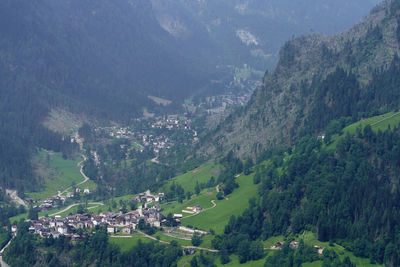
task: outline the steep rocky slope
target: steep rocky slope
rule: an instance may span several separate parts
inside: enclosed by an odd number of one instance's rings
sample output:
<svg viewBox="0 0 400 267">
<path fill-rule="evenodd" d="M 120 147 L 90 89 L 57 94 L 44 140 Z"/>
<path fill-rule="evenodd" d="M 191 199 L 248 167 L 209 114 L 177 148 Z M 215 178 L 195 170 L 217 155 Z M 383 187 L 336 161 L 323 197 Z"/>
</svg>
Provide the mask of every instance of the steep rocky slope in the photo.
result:
<svg viewBox="0 0 400 267">
<path fill-rule="evenodd" d="M 340 34 L 332 36 L 313 35 L 300 37 L 285 43 L 280 52 L 280 58 L 277 68 L 272 72 L 265 75 L 263 87 L 256 90 L 248 104 L 229 116 L 216 130 L 205 138 L 200 154 L 206 155 L 221 154 L 231 150 L 242 156 L 255 155 L 263 149 L 271 145 L 284 144 L 288 145 L 304 134 L 316 134 L 322 133 L 331 120 L 343 117 L 353 117 L 353 120 L 371 110 L 394 107 L 397 103 L 395 97 L 389 97 L 388 90 L 397 92 L 399 87 L 391 89 L 389 85 L 377 90 L 373 86 L 377 84 L 378 77 L 386 75 L 391 79 L 387 72 L 398 70 L 397 57 L 400 48 L 399 43 L 399 1 L 387 1 L 376 7 L 371 11 L 370 15 L 352 28 Z M 386 101 L 373 101 L 385 91 Z"/>
</svg>

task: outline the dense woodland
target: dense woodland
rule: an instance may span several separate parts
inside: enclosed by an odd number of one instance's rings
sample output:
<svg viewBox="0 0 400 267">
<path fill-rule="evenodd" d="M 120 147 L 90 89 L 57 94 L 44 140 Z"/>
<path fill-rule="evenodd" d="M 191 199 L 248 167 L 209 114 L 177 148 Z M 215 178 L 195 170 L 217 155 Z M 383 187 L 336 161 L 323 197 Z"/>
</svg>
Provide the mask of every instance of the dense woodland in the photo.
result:
<svg viewBox="0 0 400 267">
<path fill-rule="evenodd" d="M 255 183 L 261 182 L 258 199 L 250 200 L 250 208 L 239 218 L 232 217 L 225 229 L 225 234 L 214 241 L 214 246 L 230 253 L 240 253 L 239 246 L 241 241 L 264 239 L 289 232 L 300 233 L 305 230 L 316 231 L 319 240 L 336 242 L 344 246 L 358 256 L 370 258 L 371 262 L 384 263 L 388 266 L 398 266 L 400 249 L 399 231 L 400 215 L 399 211 L 400 193 L 398 186 L 400 174 L 400 130 L 397 128 L 375 133 L 368 126 L 363 129 L 358 129 L 356 134 L 343 136 L 335 148 L 327 148 L 314 137 L 304 137 L 291 152 L 291 148 L 285 153 L 279 150 L 265 154 L 270 163 L 267 167 L 258 168 Z"/>
<path fill-rule="evenodd" d="M 310 98 L 314 100 L 313 108 L 306 119 L 305 127 L 300 135 L 308 133 L 319 133 L 325 130 L 333 120 L 348 118 L 347 123 L 355 122 L 365 117 L 370 117 L 385 112 L 397 109 L 400 105 L 400 91 L 397 89 L 400 88 L 400 60 L 396 55 L 390 65 L 386 68 L 374 71 L 372 81 L 366 86 L 361 86 L 358 81 L 356 76 L 352 73 L 339 68 L 334 72 L 321 81 L 314 80 L 310 87 L 315 89 L 313 94 L 309 96 L 310 89 L 303 89 L 303 99 L 305 100 Z"/>
</svg>

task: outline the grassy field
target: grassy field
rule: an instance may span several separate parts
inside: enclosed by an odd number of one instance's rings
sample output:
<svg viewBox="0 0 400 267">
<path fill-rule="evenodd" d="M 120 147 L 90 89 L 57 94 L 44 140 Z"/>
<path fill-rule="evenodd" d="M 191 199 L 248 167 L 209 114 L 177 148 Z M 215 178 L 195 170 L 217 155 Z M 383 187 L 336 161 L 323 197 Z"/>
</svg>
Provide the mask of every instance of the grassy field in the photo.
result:
<svg viewBox="0 0 400 267">
<path fill-rule="evenodd" d="M 63 159 L 61 153 L 56 153 L 44 150 L 41 150 L 34 159 L 34 163 L 38 175 L 44 179 L 44 184 L 43 182 L 44 191 L 27 193 L 28 196 L 36 200 L 49 198 L 57 194 L 58 192 L 66 189 L 74 184 L 76 185 L 84 180 L 80 172 L 80 168 L 77 164 L 82 160 L 80 157 L 70 160 Z M 90 180 L 83 184 L 76 187 L 83 189 L 88 188 L 93 191 L 97 186 L 93 181 Z"/>
<path fill-rule="evenodd" d="M 220 166 L 213 163 L 209 163 L 209 164 L 202 165 L 202 166 L 194 170 L 173 178 L 166 186 L 169 187 L 173 181 L 178 184 L 182 186 L 185 190 L 186 191 L 194 192 L 195 188 L 196 182 L 201 183 L 205 183 L 209 181 L 212 176 L 214 176 L 216 180 L 219 173 L 219 170 Z"/>
<path fill-rule="evenodd" d="M 316 245 L 327 248 L 332 249 L 338 254 L 341 260 L 342 260 L 347 256 L 349 257 L 352 262 L 356 264 L 357 267 L 383 266 L 384 265 L 376 264 L 370 264 L 370 260 L 369 259 L 357 257 L 352 253 L 348 251 L 343 247 L 337 244 L 334 244 L 334 247 L 330 247 L 328 242 L 322 242 L 318 241 L 316 236 L 314 233 L 310 232 L 304 232 L 304 234 L 298 237 L 303 239 L 305 244 L 314 246 L 315 245 Z M 314 265 L 317 266 L 322 266 L 322 264 L 320 265 Z"/>
<path fill-rule="evenodd" d="M 348 126 L 343 129 L 343 134 L 340 136 L 336 134 L 332 136 L 333 143 L 329 145 L 329 148 L 335 148 L 341 137 L 346 135 L 346 133 L 355 134 L 357 128 L 361 127 L 361 129 L 368 125 L 370 125 L 373 131 L 377 132 L 379 130 L 383 131 L 387 130 L 390 125 L 392 129 L 400 124 L 400 112 L 391 112 L 385 114 L 365 119 L 352 124 Z"/>
<path fill-rule="evenodd" d="M 347 255 L 352 262 L 356 264 L 356 266 L 361 267 L 384 266 L 377 264 L 371 264 L 369 259 L 357 257 L 352 253 L 348 251 L 343 247 L 335 243 L 333 247 L 329 246 L 329 242 L 322 242 L 317 239 L 316 234 L 308 231 L 303 232 L 305 233 L 295 236 L 295 240 L 299 241 L 303 239 L 305 244 L 311 246 L 320 246 L 326 248 L 333 249 L 339 256 L 342 261 Z M 282 236 L 278 236 L 276 237 L 272 237 L 263 242 L 265 248 L 269 248 L 273 245 L 280 241 L 284 241 L 286 239 Z M 322 267 L 322 261 L 314 261 L 316 262 L 302 264 L 303 266 L 310 267 Z"/>
<path fill-rule="evenodd" d="M 228 198 L 219 201 L 215 198 L 216 193 L 215 189 L 203 190 L 199 196 L 194 196 L 191 200 L 182 202 L 182 204 L 177 202 L 169 205 L 164 205 L 163 207 L 165 214 L 172 213 L 182 213 L 182 209 L 198 204 L 204 208 L 208 208 L 212 207 L 211 200 L 215 200 L 216 207 L 202 212 L 194 216 L 190 216 L 189 214 L 183 214 L 184 216 L 181 221 L 183 225 L 189 225 L 206 231 L 213 229 L 218 234 L 222 233 L 225 226 L 232 215 L 241 215 L 248 206 L 248 200 L 257 195 L 257 186 L 253 184 L 253 174 L 248 176 L 239 176 L 237 179 L 239 186 Z"/>
<path fill-rule="evenodd" d="M 186 200 L 181 203 L 180 203 L 176 201 L 172 203 L 168 204 L 164 204 L 160 206 L 162 206 L 162 213 L 166 215 L 170 214 L 168 213 L 174 214 L 176 213 L 181 214 L 185 217 L 191 216 L 189 215 L 191 214 L 182 213 L 182 210 L 187 208 L 189 206 L 199 205 L 203 207 L 204 209 L 212 207 L 211 199 L 212 200 L 216 200 L 216 193 L 215 188 L 212 189 L 204 190 L 198 195 L 200 196 L 193 195 L 190 200 Z"/>
<path fill-rule="evenodd" d="M 142 243 L 149 242 L 153 241 L 148 238 L 143 237 L 141 234 L 133 234 L 131 238 L 119 237 L 111 237 L 109 238 L 109 242 L 116 245 L 120 247 L 121 251 L 124 252 L 129 251 L 130 249 L 138 244 L 138 243 L 140 239 Z"/>
<path fill-rule="evenodd" d="M 165 235 L 160 232 L 158 232 L 152 236 L 156 238 L 158 238 L 159 236 L 160 240 L 168 242 L 175 241 L 182 246 L 192 246 L 191 241 L 187 240 L 184 240 L 175 238 Z"/>
<path fill-rule="evenodd" d="M 61 154 L 43 150 L 41 150 L 35 158 L 34 161 L 35 167 L 36 165 L 38 175 L 44 178 L 44 190 L 40 192 L 27 193 L 28 196 L 34 199 L 45 199 L 52 196 L 56 195 L 58 191 L 62 191 L 69 187 L 74 183 L 76 184 L 84 180 L 80 173 L 79 168 L 77 164 L 82 160 L 79 158 L 72 160 L 66 160 L 62 158 Z"/>
</svg>

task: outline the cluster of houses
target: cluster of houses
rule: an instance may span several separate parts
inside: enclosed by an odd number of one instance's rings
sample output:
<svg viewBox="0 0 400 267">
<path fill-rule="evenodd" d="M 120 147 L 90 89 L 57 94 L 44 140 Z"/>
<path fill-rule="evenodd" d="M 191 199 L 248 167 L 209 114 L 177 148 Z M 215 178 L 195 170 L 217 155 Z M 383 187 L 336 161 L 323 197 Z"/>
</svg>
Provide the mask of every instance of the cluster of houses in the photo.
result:
<svg viewBox="0 0 400 267">
<path fill-rule="evenodd" d="M 162 150 L 167 150 L 171 148 L 175 144 L 173 140 L 170 139 L 166 133 L 158 135 L 150 134 L 143 126 L 143 130 L 138 131 L 134 132 L 131 128 L 127 127 L 118 127 L 115 126 L 111 127 L 100 127 L 95 129 L 96 132 L 102 132 L 110 137 L 119 139 L 123 138 L 138 142 L 142 146 L 140 151 L 144 151 L 144 147 L 148 147 L 152 150 L 157 154 Z M 190 125 L 191 121 L 184 116 L 174 115 L 164 116 L 158 117 L 148 121 L 148 127 L 151 127 L 153 129 L 168 129 L 166 130 L 178 129 L 194 133 L 194 139 L 198 139 L 196 132 L 192 130 Z"/>
<path fill-rule="evenodd" d="M 169 115 L 167 116 L 157 117 L 154 122 L 151 123 L 151 127 L 154 128 L 162 129 L 164 128 L 169 130 L 176 129 L 191 130 L 191 126 L 190 125 L 191 121 L 189 120 L 184 116 L 173 115 Z"/>
<path fill-rule="evenodd" d="M 157 136 L 151 135 L 147 135 L 145 134 L 141 136 L 143 144 L 146 147 L 150 147 L 153 152 L 157 154 L 162 150 L 165 149 L 170 149 L 174 144 L 174 142 L 164 135 Z"/>
<path fill-rule="evenodd" d="M 277 242 L 276 245 L 270 247 L 270 249 L 275 250 L 283 249 L 281 248 L 285 245 L 285 241 L 280 241 L 282 242 Z M 291 241 L 289 245 L 291 249 L 298 249 L 299 247 L 299 242 L 297 241 Z M 320 246 L 314 246 L 314 249 L 319 253 L 317 254 L 322 255 L 324 250 L 324 248 Z"/>
<path fill-rule="evenodd" d="M 138 196 L 131 199 L 140 203 L 144 203 L 143 208 L 141 204 L 137 210 L 136 210 L 125 213 L 104 212 L 99 215 L 87 214 L 80 214 L 70 215 L 63 218 L 59 216 L 52 218 L 41 217 L 38 221 L 33 221 L 33 226 L 28 230 L 32 233 L 37 234 L 43 237 L 64 235 L 76 239 L 76 229 L 90 229 L 99 226 L 106 227 L 108 233 L 122 232 L 128 234 L 132 233 L 136 228 L 141 219 L 152 226 L 157 227 L 161 227 L 162 219 L 161 208 L 159 204 L 154 205 L 151 207 L 147 207 L 147 204 L 154 202 L 158 202 L 164 199 L 164 193 L 152 194 L 149 189 L 146 192 L 138 194 Z M 65 201 L 65 197 L 56 196 L 45 200 L 40 207 L 53 208 L 57 205 L 59 205 Z"/>
<path fill-rule="evenodd" d="M 60 196 L 55 196 L 57 197 L 52 197 L 44 200 L 42 204 L 39 205 L 40 212 L 41 211 L 46 211 L 55 208 L 59 207 L 64 204 L 65 200 L 65 198 L 61 198 Z"/>
<path fill-rule="evenodd" d="M 40 211 L 47 211 L 51 209 L 57 208 L 65 204 L 65 201 L 69 198 L 75 197 L 73 196 L 75 195 L 67 191 L 66 195 L 62 195 L 60 191 L 59 191 L 57 196 L 55 196 L 45 199 L 39 206 Z M 90 194 L 90 190 L 86 188 L 84 189 L 76 188 L 75 191 L 76 194 L 82 193 L 86 194 Z M 29 199 L 28 203 L 33 204 L 33 200 Z"/>
<path fill-rule="evenodd" d="M 182 213 L 194 214 L 199 213 L 204 209 L 199 205 L 196 205 L 191 207 L 186 207 L 186 209 L 182 210 Z"/>
<path fill-rule="evenodd" d="M 125 213 L 104 212 L 98 215 L 88 214 L 90 213 L 70 215 L 63 218 L 59 216 L 48 218 L 50 217 L 41 217 L 36 221 L 32 221 L 32 225 L 29 229 L 30 232 L 45 237 L 53 236 L 55 238 L 59 237 L 61 234 L 75 239 L 79 238 L 76 233 L 78 229 L 91 229 L 98 226 L 107 228 L 107 232 L 113 234 L 119 232 L 130 234 L 134 232 L 138 225 L 140 220 L 143 220 L 152 226 L 159 227 L 161 226 L 161 209 L 159 205 L 156 205 L 150 208 L 144 208 L 140 207 L 136 210 Z"/>
<path fill-rule="evenodd" d="M 147 190 L 147 191 L 143 193 L 139 193 L 137 197 L 130 199 L 140 203 L 149 203 L 162 201 L 164 199 L 165 195 L 164 193 L 152 194 L 151 194 L 150 190 Z"/>
</svg>

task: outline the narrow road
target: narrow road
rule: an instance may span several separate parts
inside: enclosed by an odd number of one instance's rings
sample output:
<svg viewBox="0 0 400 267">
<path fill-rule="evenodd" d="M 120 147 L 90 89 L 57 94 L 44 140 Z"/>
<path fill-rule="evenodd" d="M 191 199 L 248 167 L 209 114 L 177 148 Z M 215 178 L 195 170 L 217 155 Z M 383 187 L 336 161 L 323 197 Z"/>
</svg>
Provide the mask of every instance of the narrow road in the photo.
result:
<svg viewBox="0 0 400 267">
<path fill-rule="evenodd" d="M 83 171 L 83 164 L 87 159 L 87 157 L 83 154 L 82 153 L 83 160 L 77 164 L 79 165 L 77 166 L 80 166 L 80 172 L 83 177 L 84 177 L 84 181 L 81 182 L 77 184 L 78 186 L 88 181 L 89 179 L 90 178 L 86 176 Z"/>
<path fill-rule="evenodd" d="M 211 209 L 215 208 L 216 206 L 215 200 L 211 200 L 211 202 L 213 205 L 213 206 L 202 210 L 202 211 L 188 216 L 181 218 L 181 220 L 195 216 L 201 213 Z"/>
<path fill-rule="evenodd" d="M 83 164 L 87 159 L 87 157 L 83 154 L 80 155 L 83 157 L 83 160 L 78 163 L 77 166 L 80 167 L 80 172 L 84 179 L 83 181 L 77 184 L 77 186 L 81 185 L 85 183 L 89 180 L 89 177 L 86 176 L 83 171 Z M 70 186 L 63 191 L 54 196 L 55 197 L 60 196 L 66 193 L 73 188 Z"/>
<path fill-rule="evenodd" d="M 11 267 L 8 264 L 3 261 L 3 256 L 2 256 L 5 249 L 9 246 L 11 242 L 14 237 L 12 238 L 11 238 L 7 244 L 0 250 L 0 266 L 3 267 Z"/>
<path fill-rule="evenodd" d="M 27 204 L 17 195 L 17 191 L 15 190 L 6 189 L 6 194 L 8 194 L 13 201 L 20 205 L 22 205 L 26 207 L 27 207 Z"/>
<path fill-rule="evenodd" d="M 400 114 L 400 112 L 396 113 L 390 116 L 379 121 L 372 124 L 371 123 L 371 127 L 372 127 L 380 123 L 393 117 Z"/>
<path fill-rule="evenodd" d="M 83 205 L 86 203 L 75 203 L 70 205 L 66 208 L 62 210 L 55 213 L 49 215 L 49 217 L 52 217 L 60 214 L 65 212 L 74 207 L 79 205 Z M 92 209 L 96 208 L 100 206 L 103 206 L 104 204 L 100 202 L 90 202 L 92 203 L 88 203 L 88 205 L 96 205 L 98 206 L 90 207 L 87 209 Z"/>
</svg>

